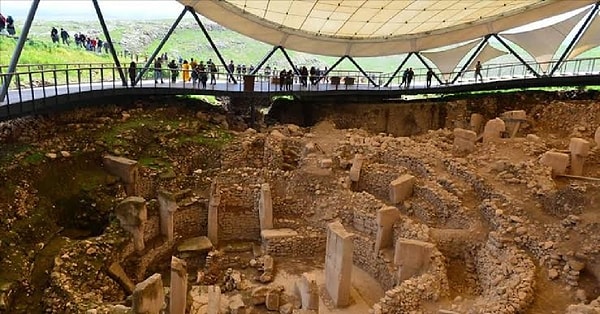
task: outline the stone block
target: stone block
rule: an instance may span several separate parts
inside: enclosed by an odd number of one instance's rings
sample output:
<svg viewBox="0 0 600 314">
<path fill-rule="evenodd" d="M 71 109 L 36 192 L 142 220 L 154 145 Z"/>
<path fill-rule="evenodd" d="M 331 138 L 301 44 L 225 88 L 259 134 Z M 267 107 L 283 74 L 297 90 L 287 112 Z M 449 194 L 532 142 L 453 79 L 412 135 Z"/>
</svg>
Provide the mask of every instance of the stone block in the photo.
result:
<svg viewBox="0 0 600 314">
<path fill-rule="evenodd" d="M 570 151 L 572 155 L 580 156 L 584 157 L 588 156 L 590 148 L 590 143 L 587 141 L 583 139 L 579 138 L 571 138 L 569 146 L 569 151 Z"/>
<path fill-rule="evenodd" d="M 515 110 L 513 111 L 508 111 L 501 114 L 501 118 L 504 120 L 527 121 L 527 116 L 526 111 L 522 110 Z"/>
<path fill-rule="evenodd" d="M 208 214 L 207 231 L 207 235 L 213 245 L 218 245 L 218 232 L 219 228 L 218 221 L 218 209 L 221 200 L 220 189 L 216 181 L 211 184 L 209 196 Z"/>
<path fill-rule="evenodd" d="M 455 128 L 453 131 L 453 133 L 455 137 L 459 137 L 468 140 L 475 141 L 477 138 L 477 134 L 473 131 L 459 128 Z"/>
<path fill-rule="evenodd" d="M 411 196 L 412 196 L 414 186 L 416 179 L 413 175 L 405 174 L 390 183 L 389 188 L 389 192 L 390 200 L 392 204 L 397 204 L 403 202 Z"/>
<path fill-rule="evenodd" d="M 460 151 L 465 151 L 470 152 L 474 151 L 475 147 L 475 143 L 477 139 L 477 134 L 476 132 L 459 128 L 455 128 L 453 132 L 454 136 L 454 148 Z"/>
<path fill-rule="evenodd" d="M 316 276 L 313 274 L 303 273 L 301 277 L 295 284 L 296 293 L 301 301 L 301 308 L 311 310 L 319 310 L 319 290 L 316 281 Z"/>
<path fill-rule="evenodd" d="M 263 183 L 261 186 L 259 202 L 258 207 L 259 205 L 259 215 L 260 229 L 262 230 L 273 229 L 273 214 L 272 199 L 270 187 L 269 183 Z"/>
<path fill-rule="evenodd" d="M 569 164 L 569 155 L 564 153 L 554 152 L 549 151 L 543 154 L 540 160 L 541 164 L 552 168 L 552 175 L 561 175 L 566 173 L 566 170 Z"/>
<path fill-rule="evenodd" d="M 332 159 L 328 158 L 327 159 L 323 159 L 319 160 L 319 167 L 324 169 L 331 168 L 333 163 Z"/>
<path fill-rule="evenodd" d="M 132 294 L 135 288 L 135 285 L 118 262 L 114 262 L 109 266 L 108 271 L 110 277 L 114 279 L 128 294 Z"/>
<path fill-rule="evenodd" d="M 122 228 L 132 234 L 136 251 L 140 251 L 144 250 L 144 225 L 147 219 L 147 212 L 145 199 L 140 197 L 130 196 L 118 204 L 116 208 L 115 213 L 120 222 Z"/>
<path fill-rule="evenodd" d="M 428 270 L 435 245 L 431 243 L 422 241 L 401 238 L 397 240 L 394 255 L 394 262 L 398 267 L 399 271 L 398 274 L 398 278 L 402 281 L 423 273 Z"/>
<path fill-rule="evenodd" d="M 269 291 L 266 296 L 266 300 L 265 303 L 267 310 L 271 311 L 275 311 L 279 310 L 280 297 L 280 293 L 276 291 Z"/>
<path fill-rule="evenodd" d="M 263 241 L 278 238 L 285 238 L 294 237 L 298 236 L 298 233 L 291 229 L 283 228 L 281 229 L 270 229 L 261 231 L 261 237 Z"/>
<path fill-rule="evenodd" d="M 595 141 L 597 145 L 600 145 L 600 127 L 598 127 L 595 133 Z"/>
<path fill-rule="evenodd" d="M 499 118 L 494 118 L 496 119 L 489 120 L 484 127 L 483 138 L 484 143 L 491 142 L 501 138 L 504 131 L 506 131 L 506 126 L 503 120 Z"/>
<path fill-rule="evenodd" d="M 349 173 L 350 179 L 353 182 L 358 182 L 360 178 L 360 174 L 362 166 L 364 162 L 364 156 L 361 154 L 356 154 L 354 157 L 351 168 Z"/>
<path fill-rule="evenodd" d="M 385 207 L 379 210 L 378 210 L 376 219 L 378 227 L 376 238 L 375 249 L 376 254 L 382 249 L 393 246 L 393 226 L 395 222 L 400 218 L 400 214 L 397 208 L 392 206 L 388 207 Z"/>
<path fill-rule="evenodd" d="M 343 307 L 349 305 L 350 301 L 351 282 L 353 250 L 354 249 L 353 238 L 354 234 L 348 232 L 340 222 L 328 223 L 326 253 L 325 264 L 325 272 L 326 290 L 335 307 Z"/>
<path fill-rule="evenodd" d="M 205 236 L 196 237 L 187 239 L 177 246 L 177 252 L 197 252 L 199 253 L 211 251 L 213 247 L 212 243 L 209 238 Z"/>
<path fill-rule="evenodd" d="M 113 156 L 109 155 L 105 155 L 103 158 L 103 164 L 106 170 L 111 174 L 120 178 L 126 185 L 126 192 L 128 196 L 132 196 L 137 195 L 137 183 L 139 174 L 139 170 L 137 161 L 136 161 L 122 157 Z"/>
<path fill-rule="evenodd" d="M 239 294 L 235 294 L 237 295 L 232 296 L 229 301 L 229 313 L 232 314 L 245 314 L 247 313 L 245 303 L 244 303 L 241 295 Z"/>
<path fill-rule="evenodd" d="M 471 130 L 478 134 L 481 133 L 482 127 L 483 127 L 484 117 L 480 114 L 476 113 L 472 113 L 470 119 L 470 124 Z"/>
<path fill-rule="evenodd" d="M 164 303 L 164 294 L 162 278 L 160 274 L 155 274 L 135 286 L 132 297 L 132 312 L 135 314 L 158 314 L 160 313 Z"/>
</svg>

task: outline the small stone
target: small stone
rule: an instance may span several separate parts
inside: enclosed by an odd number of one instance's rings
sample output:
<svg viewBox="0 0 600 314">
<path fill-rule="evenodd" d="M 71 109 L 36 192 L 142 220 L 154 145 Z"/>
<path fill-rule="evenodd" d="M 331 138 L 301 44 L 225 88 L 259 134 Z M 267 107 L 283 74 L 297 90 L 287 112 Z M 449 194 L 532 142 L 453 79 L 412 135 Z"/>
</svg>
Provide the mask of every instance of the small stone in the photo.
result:
<svg viewBox="0 0 600 314">
<path fill-rule="evenodd" d="M 67 158 L 71 156 L 71 154 L 67 151 L 60 151 L 61 156 L 65 158 Z"/>
<path fill-rule="evenodd" d="M 57 154 L 55 153 L 46 153 L 45 156 L 50 159 L 55 159 L 57 158 Z"/>
<path fill-rule="evenodd" d="M 90 247 L 86 250 L 86 254 L 88 255 L 92 255 L 96 253 L 97 252 L 96 248 L 92 247 Z"/>
<path fill-rule="evenodd" d="M 557 270 L 555 269 L 550 269 L 548 272 L 548 277 L 550 280 L 554 280 L 558 278 L 559 276 L 559 274 Z"/>
</svg>

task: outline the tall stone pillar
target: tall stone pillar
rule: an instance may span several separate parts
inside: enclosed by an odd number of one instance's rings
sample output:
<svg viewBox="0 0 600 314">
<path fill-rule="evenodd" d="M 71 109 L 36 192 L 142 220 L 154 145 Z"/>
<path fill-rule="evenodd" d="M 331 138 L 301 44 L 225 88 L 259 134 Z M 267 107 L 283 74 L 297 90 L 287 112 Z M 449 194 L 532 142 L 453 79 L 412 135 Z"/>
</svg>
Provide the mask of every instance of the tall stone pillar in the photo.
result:
<svg viewBox="0 0 600 314">
<path fill-rule="evenodd" d="M 169 306 L 170 314 L 186 314 L 186 309 L 187 285 L 188 276 L 186 268 L 186 262 L 172 255 L 171 264 L 170 293 L 170 301 Z"/>
<path fill-rule="evenodd" d="M 145 199 L 140 197 L 132 196 L 127 198 L 117 205 L 115 212 L 117 217 L 118 218 L 123 229 L 131 233 L 133 237 L 134 241 L 135 250 L 139 252 L 144 250 L 144 225 L 147 219 L 147 212 Z"/>
<path fill-rule="evenodd" d="M 364 162 L 365 157 L 361 154 L 356 154 L 354 157 L 351 168 L 349 174 L 350 180 L 353 182 L 358 182 L 360 178 L 360 174 L 362 166 Z"/>
<path fill-rule="evenodd" d="M 273 215 L 272 200 L 270 186 L 268 183 L 263 183 L 261 186 L 259 204 L 259 210 L 260 228 L 262 232 L 262 230 L 273 229 Z"/>
<path fill-rule="evenodd" d="M 585 160 L 589 153 L 590 147 L 590 143 L 584 139 L 578 138 L 571 138 L 569 148 L 571 155 L 571 174 L 574 175 L 579 176 L 583 175 L 583 171 Z"/>
<path fill-rule="evenodd" d="M 401 203 L 408 199 L 413 193 L 414 185 L 417 179 L 413 176 L 408 174 L 404 174 L 391 182 L 389 186 L 389 195 L 391 204 L 396 204 Z"/>
<path fill-rule="evenodd" d="M 210 188 L 210 192 L 208 210 L 208 237 L 213 245 L 216 246 L 218 242 L 218 209 L 221 201 L 220 190 L 218 186 L 217 182 L 213 182 Z"/>
<path fill-rule="evenodd" d="M 173 241 L 174 237 L 174 224 L 173 219 L 174 213 L 178 208 L 175 198 L 174 194 L 169 192 L 163 191 L 158 191 L 158 198 L 160 218 L 160 226 L 161 234 L 167 237 L 167 241 Z"/>
<path fill-rule="evenodd" d="M 385 248 L 392 247 L 393 245 L 393 227 L 394 223 L 398 220 L 399 216 L 399 212 L 397 208 L 389 206 L 391 207 L 385 207 L 378 210 L 376 219 L 378 227 L 376 238 L 375 249 L 375 254 L 378 254 L 379 251 Z"/>
<path fill-rule="evenodd" d="M 349 305 L 350 301 L 351 282 L 351 278 L 353 262 L 353 234 L 346 231 L 343 225 L 339 221 L 328 224 L 325 269 L 326 289 L 335 306 L 342 307 Z"/>
<path fill-rule="evenodd" d="M 162 308 L 164 301 L 164 293 L 162 279 L 160 274 L 155 274 L 135 286 L 132 298 L 132 312 L 135 314 L 159 314 Z"/>
<path fill-rule="evenodd" d="M 483 126 L 484 118 L 481 114 L 477 113 L 472 113 L 470 119 L 470 124 L 471 130 L 475 132 L 476 134 L 480 134 Z"/>
<path fill-rule="evenodd" d="M 600 127 L 598 127 L 595 133 L 595 137 L 594 138 L 596 143 L 600 146 Z"/>
</svg>

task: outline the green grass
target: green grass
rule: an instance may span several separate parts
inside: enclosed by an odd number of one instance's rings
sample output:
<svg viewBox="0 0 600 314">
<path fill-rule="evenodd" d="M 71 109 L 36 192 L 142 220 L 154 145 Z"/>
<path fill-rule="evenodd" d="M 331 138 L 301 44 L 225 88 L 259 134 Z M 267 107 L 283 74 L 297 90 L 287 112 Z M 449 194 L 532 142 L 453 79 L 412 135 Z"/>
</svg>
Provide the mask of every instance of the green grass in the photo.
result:
<svg viewBox="0 0 600 314">
<path fill-rule="evenodd" d="M 189 136 L 183 136 L 178 139 L 178 142 L 181 144 L 189 142 L 204 145 L 213 148 L 218 149 L 222 148 L 225 144 L 229 143 L 234 137 L 231 133 L 221 129 L 213 129 L 195 135 Z"/>
</svg>

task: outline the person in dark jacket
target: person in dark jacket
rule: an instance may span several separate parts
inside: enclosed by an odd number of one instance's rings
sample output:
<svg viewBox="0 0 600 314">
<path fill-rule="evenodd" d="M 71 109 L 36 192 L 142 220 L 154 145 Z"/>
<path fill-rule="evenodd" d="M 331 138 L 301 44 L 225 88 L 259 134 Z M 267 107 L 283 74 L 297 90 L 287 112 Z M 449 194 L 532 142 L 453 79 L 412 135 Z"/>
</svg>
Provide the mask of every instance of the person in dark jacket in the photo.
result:
<svg viewBox="0 0 600 314">
<path fill-rule="evenodd" d="M 137 73 L 137 67 L 135 62 L 133 61 L 131 61 L 128 71 L 129 76 L 131 83 L 131 87 L 135 87 L 135 81 Z"/>
<path fill-rule="evenodd" d="M 171 71 L 171 79 L 172 83 L 175 83 L 178 75 L 178 66 L 175 60 L 173 59 L 168 65 L 168 67 Z"/>
<path fill-rule="evenodd" d="M 9 15 L 6 19 L 6 30 L 9 34 L 10 35 L 15 35 L 16 33 L 14 25 L 14 21 L 13 17 Z"/>
</svg>

